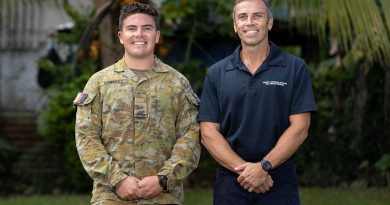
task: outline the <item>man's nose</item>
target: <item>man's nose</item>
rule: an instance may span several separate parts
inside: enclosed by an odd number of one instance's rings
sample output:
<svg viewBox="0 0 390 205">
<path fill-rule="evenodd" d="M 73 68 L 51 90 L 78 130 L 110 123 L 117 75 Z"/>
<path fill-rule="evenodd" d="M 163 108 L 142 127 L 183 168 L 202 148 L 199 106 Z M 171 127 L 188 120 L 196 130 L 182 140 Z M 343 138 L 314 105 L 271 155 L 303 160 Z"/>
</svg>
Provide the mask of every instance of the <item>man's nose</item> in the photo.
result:
<svg viewBox="0 0 390 205">
<path fill-rule="evenodd" d="M 247 20 L 247 22 L 245 23 L 249 24 L 253 24 L 254 21 L 252 17 L 248 17 Z"/>
<path fill-rule="evenodd" d="M 138 36 L 142 36 L 143 35 L 143 31 L 142 28 L 138 28 L 136 31 L 135 35 Z"/>
</svg>

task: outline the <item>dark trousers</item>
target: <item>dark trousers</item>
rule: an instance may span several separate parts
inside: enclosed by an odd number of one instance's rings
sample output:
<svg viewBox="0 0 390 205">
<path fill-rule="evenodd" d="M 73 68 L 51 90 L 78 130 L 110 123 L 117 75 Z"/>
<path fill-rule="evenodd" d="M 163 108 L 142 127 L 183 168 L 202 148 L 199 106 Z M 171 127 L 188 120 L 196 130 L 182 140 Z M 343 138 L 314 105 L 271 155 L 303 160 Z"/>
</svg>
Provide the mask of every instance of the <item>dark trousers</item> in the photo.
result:
<svg viewBox="0 0 390 205">
<path fill-rule="evenodd" d="M 217 173 L 216 179 L 214 183 L 213 196 L 213 204 L 216 205 L 300 205 L 299 195 L 297 194 L 292 196 L 288 194 L 284 191 L 286 186 L 282 187 L 278 187 L 277 180 L 274 179 L 274 185 L 271 190 L 263 194 L 251 193 L 241 187 L 237 180 L 238 176 L 231 172 L 226 170 L 219 169 Z"/>
</svg>

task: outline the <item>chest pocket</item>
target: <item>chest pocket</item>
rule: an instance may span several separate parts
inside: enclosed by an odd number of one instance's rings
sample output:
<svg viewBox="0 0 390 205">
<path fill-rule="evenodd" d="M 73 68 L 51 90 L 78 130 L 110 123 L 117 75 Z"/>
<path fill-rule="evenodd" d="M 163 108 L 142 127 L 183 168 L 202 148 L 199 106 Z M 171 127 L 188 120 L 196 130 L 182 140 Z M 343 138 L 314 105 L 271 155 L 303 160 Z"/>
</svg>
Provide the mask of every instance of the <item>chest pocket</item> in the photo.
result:
<svg viewBox="0 0 390 205">
<path fill-rule="evenodd" d="M 137 118 L 141 118 L 141 119 L 149 117 L 148 116 L 148 97 L 145 91 L 137 91 L 134 95 L 134 117 Z"/>
<path fill-rule="evenodd" d="M 103 127 L 104 131 L 133 130 L 132 119 L 133 112 L 132 107 L 133 101 L 132 86 L 124 81 L 119 83 L 107 83 L 101 86 L 100 90 L 102 102 L 102 119 Z"/>
<path fill-rule="evenodd" d="M 134 121 L 136 133 L 136 136 L 141 133 L 146 134 L 144 133 L 149 133 L 150 135 L 155 136 L 159 129 L 164 111 L 171 111 L 163 108 L 165 108 L 164 104 L 165 100 L 164 94 L 159 92 L 156 88 L 151 86 L 145 89 L 134 91 Z"/>
</svg>

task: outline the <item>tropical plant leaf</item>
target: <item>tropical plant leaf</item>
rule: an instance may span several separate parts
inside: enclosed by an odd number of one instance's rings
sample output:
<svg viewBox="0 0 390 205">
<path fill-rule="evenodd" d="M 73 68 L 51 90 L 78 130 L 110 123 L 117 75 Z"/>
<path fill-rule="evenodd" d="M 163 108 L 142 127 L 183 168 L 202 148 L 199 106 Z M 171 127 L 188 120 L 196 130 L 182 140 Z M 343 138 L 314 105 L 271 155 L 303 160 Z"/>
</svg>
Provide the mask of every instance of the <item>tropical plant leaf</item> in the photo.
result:
<svg viewBox="0 0 390 205">
<path fill-rule="evenodd" d="M 378 62 L 383 65 L 390 63 L 390 40 L 389 36 L 390 20 L 390 14 L 383 11 L 385 8 L 389 8 L 390 4 L 389 0 L 380 0 L 380 5 L 374 0 L 361 0 L 357 1 L 353 0 L 287 0 L 283 1 L 275 1 L 274 5 L 288 7 L 289 15 L 300 31 L 318 36 L 321 42 L 326 42 L 329 37 L 337 39 L 343 49 L 349 51 L 353 49 L 357 49 L 364 52 L 367 59 L 371 62 Z"/>
</svg>

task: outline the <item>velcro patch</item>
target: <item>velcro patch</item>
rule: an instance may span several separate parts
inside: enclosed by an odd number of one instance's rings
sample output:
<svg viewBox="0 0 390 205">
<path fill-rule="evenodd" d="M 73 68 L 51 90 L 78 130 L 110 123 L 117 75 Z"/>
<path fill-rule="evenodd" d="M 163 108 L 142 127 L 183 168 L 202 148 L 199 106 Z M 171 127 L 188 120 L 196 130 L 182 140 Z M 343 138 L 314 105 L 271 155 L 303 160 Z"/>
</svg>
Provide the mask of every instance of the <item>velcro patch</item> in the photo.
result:
<svg viewBox="0 0 390 205">
<path fill-rule="evenodd" d="M 82 104 L 85 100 L 86 98 L 87 100 L 88 94 L 83 92 L 79 92 L 74 101 L 72 102 L 75 104 Z"/>
<path fill-rule="evenodd" d="M 200 100 L 198 96 L 194 93 L 187 93 L 185 94 L 188 100 L 192 105 L 199 106 L 200 102 Z"/>
<path fill-rule="evenodd" d="M 138 93 L 136 91 L 134 98 L 134 117 L 139 118 L 147 118 L 148 116 L 148 111 L 147 96 L 146 94 Z"/>
</svg>

